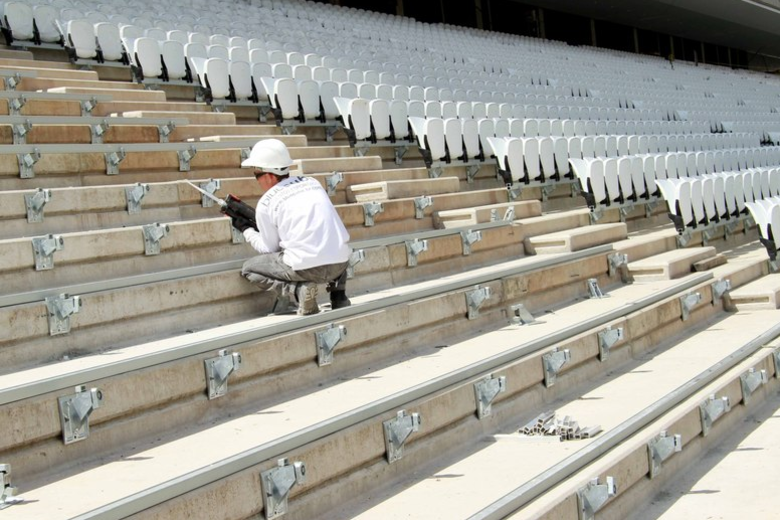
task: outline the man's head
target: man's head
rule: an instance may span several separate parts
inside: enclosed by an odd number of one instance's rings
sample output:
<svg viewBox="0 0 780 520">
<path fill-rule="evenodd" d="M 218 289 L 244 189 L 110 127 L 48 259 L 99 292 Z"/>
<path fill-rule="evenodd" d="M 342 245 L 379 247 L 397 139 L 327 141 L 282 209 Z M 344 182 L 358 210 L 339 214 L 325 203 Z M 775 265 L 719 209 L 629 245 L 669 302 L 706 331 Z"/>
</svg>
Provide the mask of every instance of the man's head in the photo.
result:
<svg viewBox="0 0 780 520">
<path fill-rule="evenodd" d="M 248 158 L 241 163 L 241 167 L 250 167 L 254 168 L 254 174 L 260 185 L 264 190 L 269 189 L 282 180 L 288 177 L 290 167 L 293 163 L 286 146 L 280 140 L 274 139 L 261 140 L 253 146 Z"/>
</svg>

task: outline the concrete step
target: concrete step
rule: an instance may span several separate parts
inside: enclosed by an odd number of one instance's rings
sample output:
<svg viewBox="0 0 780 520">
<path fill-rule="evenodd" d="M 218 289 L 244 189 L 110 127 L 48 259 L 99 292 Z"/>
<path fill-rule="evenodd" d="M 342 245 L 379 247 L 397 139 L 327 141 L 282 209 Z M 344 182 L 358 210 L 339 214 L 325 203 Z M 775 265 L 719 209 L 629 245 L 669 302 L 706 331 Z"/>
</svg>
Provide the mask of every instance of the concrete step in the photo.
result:
<svg viewBox="0 0 780 520">
<path fill-rule="evenodd" d="M 760 279 L 743 286 L 731 292 L 731 298 L 734 304 L 741 309 L 766 309 L 764 308 L 775 309 L 780 308 L 780 274 L 771 274 Z"/>
<path fill-rule="evenodd" d="M 4 49 L 0 49 L 0 66 L 11 68 L 18 67 L 24 67 L 31 68 L 40 67 L 44 69 L 65 69 L 76 70 L 75 66 L 69 62 L 62 62 L 43 60 L 34 60 L 33 54 L 28 51 Z"/>
<path fill-rule="evenodd" d="M 714 247 L 696 247 L 669 251 L 637 261 L 630 261 L 628 267 L 634 277 L 646 279 L 673 279 L 682 276 L 691 272 L 695 263 L 715 256 L 716 252 Z"/>
<path fill-rule="evenodd" d="M 434 455 L 478 433 L 482 436 L 486 426 L 475 418 L 473 376 L 458 380 L 449 391 L 425 394 L 407 404 L 389 403 L 385 411 L 343 426 L 326 437 L 318 429 L 336 417 L 350 417 L 357 408 L 390 395 L 399 395 L 410 389 L 483 360 L 503 355 L 508 362 L 499 369 L 512 382 L 506 397 L 515 396 L 527 406 L 530 395 L 527 389 L 539 388 L 541 362 L 538 354 L 528 358 L 520 355 L 521 347 L 539 341 L 558 343 L 550 338 L 565 329 L 569 339 L 573 327 L 593 317 L 637 307 L 630 304 L 657 293 L 661 286 L 652 284 L 643 288 L 636 285 L 614 291 L 611 298 L 603 301 L 585 300 L 557 310 L 554 319 L 529 328 L 520 344 L 504 329 L 466 341 L 445 342 L 447 349 L 420 348 L 418 355 L 383 366 L 325 389 L 303 390 L 284 402 L 257 401 L 241 415 L 230 420 L 212 422 L 196 434 L 167 436 L 142 446 L 127 447 L 124 453 L 133 453 L 130 457 L 101 457 L 101 467 L 84 464 L 84 471 L 58 482 L 42 481 L 24 495 L 30 507 L 22 508 L 24 514 L 35 514 L 39 504 L 50 502 L 49 493 L 66 493 L 66 486 L 89 486 L 97 491 L 83 501 L 69 502 L 65 514 L 72 516 L 153 486 L 204 467 L 217 467 L 234 454 L 251 452 L 301 431 L 317 429 L 317 441 L 301 441 L 294 460 L 305 460 L 311 493 L 317 493 L 311 503 L 297 490 L 291 494 L 291 503 L 299 515 L 309 516 L 316 502 L 319 511 L 339 506 L 336 500 L 322 500 L 329 494 L 335 498 L 340 485 L 348 485 L 360 481 L 358 496 L 364 495 L 381 483 L 399 476 L 398 468 L 418 468 Z M 386 464 L 380 423 L 395 416 L 399 405 L 423 417 L 425 428 L 407 443 L 405 457 L 394 466 Z M 98 449 L 114 432 L 128 434 L 140 428 L 127 419 L 120 432 L 106 424 L 101 433 L 100 423 L 109 420 L 113 410 L 103 407 L 94 413 L 95 428 L 88 442 Z M 235 486 L 245 486 L 244 481 L 272 463 L 278 456 L 266 456 L 233 475 L 232 480 L 215 483 L 221 493 Z M 463 304 L 462 294 L 453 295 L 451 302 L 434 305 L 422 300 L 427 313 L 450 312 Z M 574 354 L 572 369 L 595 355 L 594 349 L 573 338 L 580 347 L 569 346 Z M 249 387 L 235 381 L 228 399 L 249 400 Z M 186 495 L 186 504 L 196 507 L 210 494 L 202 487 Z M 175 516 L 176 503 L 164 503 L 144 514 Z M 121 459 L 124 471 L 106 487 L 104 474 L 116 464 Z M 260 514 L 260 501 L 244 501 L 242 516 Z M 432 336 L 430 345 L 439 345 L 456 330 L 450 329 L 448 334 Z M 218 437 L 224 439 L 229 430 L 231 443 L 212 442 Z M 192 449 L 195 444 L 213 446 L 208 450 Z M 143 393 L 122 393 L 127 398 L 140 397 Z M 594 328 L 587 335 L 595 340 L 598 329 Z M 251 357 L 245 357 L 244 366 L 252 366 Z M 174 419 L 173 410 L 165 410 L 166 417 Z M 672 297 L 667 305 L 676 305 L 677 299 Z M 703 306 L 704 311 L 711 313 L 712 306 Z M 344 443 L 351 446 L 351 450 L 343 450 Z M 497 403 L 494 414 L 501 415 Z"/>
<path fill-rule="evenodd" d="M 233 115 L 228 113 L 219 113 L 207 111 L 183 111 L 179 112 L 171 110 L 137 110 L 119 111 L 115 110 L 114 103 L 104 103 L 97 106 L 95 115 L 108 115 L 125 117 L 154 118 L 186 118 L 191 124 L 200 125 L 235 125 L 235 120 Z M 169 109 L 175 108 L 168 105 Z"/>
<path fill-rule="evenodd" d="M 382 162 L 380 158 L 375 156 L 359 157 L 350 156 L 346 157 L 317 159 L 305 159 L 301 161 L 299 168 L 300 173 L 307 175 L 317 173 L 321 173 L 338 171 L 343 172 L 374 170 L 380 170 L 382 167 Z"/>
<path fill-rule="evenodd" d="M 383 162 L 383 169 L 371 170 L 341 172 L 341 180 L 337 182 L 331 188 L 327 185 L 334 172 L 318 174 L 308 174 L 320 182 L 323 187 L 328 190 L 331 195 L 331 200 L 336 204 L 343 204 L 348 202 L 346 192 L 349 186 L 374 182 L 401 180 L 429 179 L 428 170 L 424 168 L 403 168 L 391 169 L 385 168 Z"/>
<path fill-rule="evenodd" d="M 622 223 L 613 223 L 588 226 L 538 236 L 530 237 L 525 240 L 527 254 L 545 254 L 576 251 L 604 244 L 611 243 L 627 238 L 627 226 Z"/>
<path fill-rule="evenodd" d="M 395 181 L 384 181 L 371 183 L 352 185 L 347 188 L 347 201 L 352 202 L 360 202 L 385 201 L 395 199 L 435 195 L 459 192 L 460 181 L 454 177 L 440 177 L 442 178 Z"/>
<path fill-rule="evenodd" d="M 50 100 L 36 99 L 29 99 L 19 111 L 20 114 L 26 116 L 82 116 L 82 108 L 79 101 L 71 100 L 61 100 L 54 99 Z M 0 104 L 0 115 L 9 115 L 8 104 L 4 102 Z"/>
<path fill-rule="evenodd" d="M 538 201 L 518 201 L 452 210 L 442 210 L 434 213 L 434 223 L 436 228 L 443 229 L 457 227 L 471 226 L 483 223 L 501 220 L 516 220 L 542 216 L 542 203 Z"/>
<path fill-rule="evenodd" d="M 196 113 L 220 114 L 218 112 L 214 112 L 210 106 L 204 103 L 168 101 L 167 100 L 157 101 L 113 101 L 100 104 L 93 110 L 94 115 L 108 115 L 116 113 L 133 112 L 172 113 L 181 112 Z M 235 124 L 235 117 L 228 113 L 225 118 Z M 155 116 L 136 116 L 139 117 L 157 117 Z M 159 116 L 162 117 L 173 117 L 171 116 Z"/>
<path fill-rule="evenodd" d="M 99 81 L 98 74 L 92 71 L 81 70 L 69 67 L 67 68 L 46 68 L 42 65 L 38 65 L 33 62 L 28 62 L 27 66 L 11 65 L 6 65 L 0 62 L 0 70 L 7 71 L 30 72 L 36 73 L 36 79 L 60 79 L 84 81 Z M 33 78 L 24 78 L 28 80 Z"/>
<path fill-rule="evenodd" d="M 198 138 L 191 138 L 186 141 L 199 142 L 227 142 L 239 140 L 254 139 L 258 141 L 268 139 L 275 139 L 279 140 L 287 145 L 289 149 L 295 147 L 305 147 L 308 149 L 305 136 L 295 135 L 284 135 L 264 134 L 262 135 L 211 135 Z M 220 132 L 225 130 L 224 128 L 215 131 Z"/>
<path fill-rule="evenodd" d="M 135 89 L 143 90 L 143 85 L 121 81 L 109 81 L 101 80 L 52 78 L 42 77 L 34 78 L 23 78 L 19 83 L 16 90 L 21 91 L 46 91 L 52 88 L 63 87 L 81 87 L 97 89 L 102 89 L 105 91 L 109 91 L 116 89 L 122 90 Z"/>
<path fill-rule="evenodd" d="M 4 60 L 13 60 L 11 61 L 19 60 L 23 62 L 28 62 L 28 60 L 33 60 L 34 56 L 32 52 L 25 50 L 17 49 L 13 49 L 3 46 L 0 50 L 0 58 Z"/>
<path fill-rule="evenodd" d="M 128 88 L 126 89 L 112 89 L 110 93 L 113 101 L 117 102 L 121 101 L 130 102 L 166 102 L 165 92 L 154 90 L 143 90 L 135 88 Z M 48 92 L 70 94 L 105 95 L 104 89 L 100 88 L 74 87 L 54 87 L 47 90 Z"/>
<path fill-rule="evenodd" d="M 172 133 L 170 137 L 171 141 L 177 141 L 200 140 L 205 137 L 217 135 L 223 135 L 228 133 L 232 136 L 239 136 L 238 139 L 244 139 L 262 135 L 275 137 L 279 138 L 282 137 L 278 128 L 272 125 L 255 124 L 251 125 L 238 124 L 227 129 L 224 125 L 198 125 L 190 121 L 190 124 L 185 127 L 176 128 Z M 297 139 L 301 139 L 305 142 L 305 136 L 289 136 Z"/>
<path fill-rule="evenodd" d="M 51 124 L 34 123 L 32 128 L 25 136 L 25 144 L 92 144 L 92 131 L 89 124 L 59 124 L 55 123 Z M 119 143 L 158 143 L 160 138 L 157 125 L 141 125 L 117 124 L 107 119 L 110 126 L 101 137 L 104 144 Z M 0 124 L 0 144 L 14 144 L 12 126 Z"/>
</svg>

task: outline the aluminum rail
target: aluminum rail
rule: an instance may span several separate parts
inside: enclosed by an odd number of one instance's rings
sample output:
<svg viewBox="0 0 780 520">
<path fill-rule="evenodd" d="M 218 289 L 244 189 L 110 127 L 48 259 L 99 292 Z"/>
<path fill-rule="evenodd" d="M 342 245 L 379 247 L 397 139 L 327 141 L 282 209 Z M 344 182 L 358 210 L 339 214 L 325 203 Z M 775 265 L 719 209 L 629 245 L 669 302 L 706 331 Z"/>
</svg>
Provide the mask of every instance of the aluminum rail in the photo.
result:
<svg viewBox="0 0 780 520">
<path fill-rule="evenodd" d="M 113 362 L 109 359 L 102 365 L 67 372 L 67 365 L 61 362 L 62 372 L 54 376 L 0 389 L 0 406 L 13 402 L 82 384 L 86 381 L 93 381 L 212 351 L 228 348 L 238 349 L 242 345 L 307 327 L 326 324 L 338 320 L 383 309 L 392 306 L 460 290 L 471 288 L 476 285 L 545 268 L 549 268 L 581 259 L 609 253 L 614 250 L 610 244 L 572 253 L 546 256 L 540 259 L 533 257 L 525 265 L 500 268 L 453 281 L 445 281 L 433 286 L 358 304 L 343 308 L 266 325 L 262 325 L 208 339 L 190 339 L 189 335 L 175 338 L 180 342 L 168 348 L 163 348 L 129 359 Z M 712 278 L 712 273 L 694 279 L 700 282 Z"/>
<path fill-rule="evenodd" d="M 109 102 L 113 100 L 113 96 L 106 94 L 86 94 L 64 93 L 51 92 L 21 91 L 4 91 L 0 90 L 0 99 L 17 99 L 23 97 L 28 100 L 61 100 Z"/>
<path fill-rule="evenodd" d="M 97 125 L 103 123 L 107 123 L 119 125 L 151 125 L 173 123 L 179 126 L 189 125 L 189 120 L 186 118 L 165 118 L 143 117 L 135 118 L 131 117 L 95 116 L 35 116 L 13 115 L 0 115 L 0 125 L 9 125 L 31 123 L 33 127 L 43 125 Z"/>
<path fill-rule="evenodd" d="M 221 142 L 206 142 L 202 141 L 179 143 L 150 143 L 146 144 L 140 143 L 118 144 L 82 144 L 78 145 L 58 144 L 14 145 L 0 145 L 0 154 L 28 154 L 37 152 L 43 154 L 103 153 L 120 152 L 149 152 L 172 151 L 186 151 L 192 148 L 199 150 L 213 150 L 250 148 L 257 143 L 256 139 L 244 139 L 235 141 Z"/>
<path fill-rule="evenodd" d="M 425 397 L 468 382 L 499 369 L 526 356 L 536 353 L 574 336 L 603 326 L 614 320 L 645 308 L 713 278 L 712 273 L 705 273 L 608 312 L 599 316 L 562 329 L 552 334 L 517 347 L 376 401 L 359 407 L 353 410 L 233 456 L 219 462 L 170 480 L 73 518 L 72 520 L 98 519 L 103 520 L 121 519 L 267 461 L 272 460 L 312 442 L 380 415 L 396 411 L 409 403 Z"/>
<path fill-rule="evenodd" d="M 152 283 L 164 282 L 208 274 L 218 273 L 240 268 L 245 259 L 241 259 L 195 266 L 107 280 L 63 286 L 7 295 L 0 295 L 0 308 L 43 301 L 47 297 L 66 293 L 80 296 Z M 479 224 L 474 226 L 411 233 L 349 243 L 354 251 L 358 250 L 400 244 L 408 240 L 417 239 L 428 239 L 459 234 L 461 231 L 494 229 L 511 225 L 510 221 L 502 221 Z"/>
<path fill-rule="evenodd" d="M 647 407 L 613 429 L 599 436 L 595 441 L 529 481 L 469 518 L 469 520 L 495 520 L 502 519 L 519 510 L 551 488 L 584 468 L 683 402 L 752 355 L 769 342 L 780 336 L 780 324 L 776 324 L 772 328 L 756 337 L 738 350 L 712 366 L 652 405 Z"/>
</svg>

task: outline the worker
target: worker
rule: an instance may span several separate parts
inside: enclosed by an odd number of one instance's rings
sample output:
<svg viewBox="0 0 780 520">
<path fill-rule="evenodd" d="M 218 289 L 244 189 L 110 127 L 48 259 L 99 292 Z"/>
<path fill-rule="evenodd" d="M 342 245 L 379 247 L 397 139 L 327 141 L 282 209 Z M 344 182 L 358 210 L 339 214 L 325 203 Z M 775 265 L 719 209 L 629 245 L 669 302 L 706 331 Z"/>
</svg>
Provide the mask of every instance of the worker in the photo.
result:
<svg viewBox="0 0 780 520">
<path fill-rule="evenodd" d="M 351 302 L 346 295 L 346 271 L 351 253 L 349 234 L 325 191 L 314 178 L 290 175 L 290 167 L 294 164 L 287 148 L 279 139 L 268 139 L 257 142 L 241 166 L 254 168 L 254 175 L 263 192 L 256 209 L 257 231 L 250 221 L 240 216 L 232 217 L 232 224 L 259 254 L 243 263 L 242 276 L 262 289 L 273 291 L 278 299 L 273 312 L 285 312 L 290 304 L 296 304 L 298 316 L 319 313 L 317 301 L 318 284 L 328 284 L 332 310 L 348 306 Z"/>
</svg>

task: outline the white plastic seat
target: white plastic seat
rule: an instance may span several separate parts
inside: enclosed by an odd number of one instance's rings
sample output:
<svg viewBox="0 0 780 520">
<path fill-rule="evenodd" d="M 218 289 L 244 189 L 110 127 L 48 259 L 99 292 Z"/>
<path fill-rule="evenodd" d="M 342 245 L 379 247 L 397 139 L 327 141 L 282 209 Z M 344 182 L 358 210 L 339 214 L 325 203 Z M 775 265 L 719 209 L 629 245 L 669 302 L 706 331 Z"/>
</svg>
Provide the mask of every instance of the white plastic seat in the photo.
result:
<svg viewBox="0 0 780 520">
<path fill-rule="evenodd" d="M 61 43 L 63 39 L 57 21 L 59 16 L 57 10 L 50 5 L 36 5 L 33 9 L 33 17 L 38 36 L 41 42 L 48 43 Z"/>
<path fill-rule="evenodd" d="M 319 83 L 320 95 L 320 100 L 322 108 L 322 114 L 326 121 L 333 121 L 340 114 L 334 98 L 339 97 L 339 85 L 332 81 L 323 81 Z"/>
<path fill-rule="evenodd" d="M 562 176 L 568 175 L 570 173 L 569 160 L 569 148 L 567 139 L 563 137 L 550 137 L 553 145 L 553 153 L 554 157 L 555 171 Z"/>
<path fill-rule="evenodd" d="M 93 31 L 93 25 L 85 20 L 70 20 L 66 26 L 66 36 L 69 43 L 68 47 L 72 48 L 76 58 L 87 59 L 92 59 L 97 57 L 98 50 L 94 32 Z"/>
<path fill-rule="evenodd" d="M 34 34 L 34 25 L 33 10 L 31 6 L 21 2 L 5 2 L 2 6 L 3 25 L 8 28 L 13 40 L 28 41 L 33 40 Z"/>
<path fill-rule="evenodd" d="M 188 35 L 189 43 L 199 43 L 205 46 L 207 46 L 211 44 L 210 40 L 208 36 L 199 32 L 190 32 Z"/>
<path fill-rule="evenodd" d="M 320 118 L 320 95 L 319 84 L 312 80 L 301 80 L 296 81 L 298 92 L 298 96 L 302 113 L 304 120 L 315 120 Z"/>
<path fill-rule="evenodd" d="M 372 100 L 376 98 L 376 87 L 374 84 L 366 83 L 358 84 L 358 97 L 369 100 Z"/>
<path fill-rule="evenodd" d="M 188 37 L 186 32 L 181 30 L 175 29 L 167 32 L 167 39 L 172 40 L 179 41 L 182 45 L 186 45 L 189 41 Z"/>
<path fill-rule="evenodd" d="M 271 107 L 275 109 L 275 114 L 280 121 L 295 119 L 299 118 L 298 95 L 296 82 L 291 78 L 282 78 L 265 77 L 260 78 L 267 93 Z"/>
<path fill-rule="evenodd" d="M 609 205 L 613 202 L 619 202 L 621 198 L 621 186 L 618 160 L 615 158 L 596 158 L 604 163 L 604 177 L 607 194 L 609 201 Z"/>
<path fill-rule="evenodd" d="M 225 61 L 229 61 L 230 57 L 229 54 L 229 50 L 223 45 L 216 44 L 206 45 L 207 55 L 210 58 L 219 58 Z"/>
<path fill-rule="evenodd" d="M 494 118 L 494 133 L 497 138 L 503 138 L 510 137 L 510 128 L 509 121 L 505 119 Z"/>
<path fill-rule="evenodd" d="M 273 76 L 276 78 L 288 78 L 293 79 L 292 68 L 288 64 L 284 63 L 273 63 L 272 66 Z"/>
<path fill-rule="evenodd" d="M 691 199 L 691 184 L 685 180 L 681 179 L 657 179 L 656 183 L 663 197 L 667 203 L 669 213 L 677 216 L 681 218 L 683 227 L 688 227 L 694 223 L 694 217 Z"/>
<path fill-rule="evenodd" d="M 360 99 L 349 99 L 338 96 L 335 100 L 346 129 L 354 133 L 354 139 L 359 141 L 369 139 L 371 135 L 370 126 L 370 113 L 368 101 Z"/>
<path fill-rule="evenodd" d="M 590 206 L 597 207 L 607 201 L 607 196 L 604 173 L 604 164 L 602 160 L 590 159 L 577 159 L 573 158 L 569 160 L 572 171 L 579 180 L 582 191 L 590 196 Z"/>
<path fill-rule="evenodd" d="M 492 119 L 482 118 L 484 119 L 475 119 L 478 124 L 478 129 L 480 141 L 483 151 L 487 151 L 493 149 L 489 143 L 488 139 L 495 137 L 494 122 Z"/>
<path fill-rule="evenodd" d="M 229 56 L 229 61 L 241 61 L 251 63 L 249 55 L 249 50 L 244 46 L 232 46 L 228 48 Z"/>
<path fill-rule="evenodd" d="M 300 81 L 307 80 L 313 80 L 312 69 L 306 65 L 296 65 L 292 67 L 292 73 L 293 79 Z"/>
<path fill-rule="evenodd" d="M 249 59 L 250 63 L 266 63 L 270 64 L 269 54 L 267 50 L 262 48 L 254 48 L 249 50 Z"/>
<path fill-rule="evenodd" d="M 184 47 L 180 41 L 172 40 L 167 40 L 160 43 L 162 60 L 167 76 L 169 80 L 182 80 L 186 78 L 187 74 L 186 61 L 184 53 Z"/>
<path fill-rule="evenodd" d="M 460 120 L 455 117 L 444 119 L 444 131 L 447 148 L 450 161 L 465 158 L 462 131 L 462 126 Z"/>
<path fill-rule="evenodd" d="M 159 44 L 156 40 L 146 37 L 142 37 L 134 40 L 133 45 L 133 63 L 140 68 L 143 78 L 160 78 L 162 75 L 162 63 Z"/>
<path fill-rule="evenodd" d="M 770 242 L 775 253 L 780 245 L 780 202 L 767 200 L 746 203 L 747 208 L 755 221 L 761 237 L 765 242 Z"/>
<path fill-rule="evenodd" d="M 391 135 L 390 116 L 390 110 L 388 102 L 382 99 L 369 100 L 369 110 L 371 123 L 373 130 L 373 135 L 376 140 L 385 140 L 390 139 Z"/>
<path fill-rule="evenodd" d="M 230 60 L 229 66 L 230 83 L 232 87 L 232 97 L 234 101 L 244 100 L 248 100 L 253 97 L 251 64 L 246 61 L 234 61 Z"/>
<path fill-rule="evenodd" d="M 272 77 L 272 70 L 270 64 L 263 62 L 251 64 L 252 79 L 259 100 L 266 100 L 269 95 L 261 78 L 268 78 Z"/>
<path fill-rule="evenodd" d="M 403 140 L 408 139 L 409 135 L 408 112 L 408 107 L 406 102 L 402 100 L 394 100 L 389 103 L 389 110 L 390 120 L 392 127 L 392 135 L 397 140 Z"/>
<path fill-rule="evenodd" d="M 442 161 L 446 156 L 446 145 L 444 129 L 444 121 L 440 118 L 428 118 L 410 117 L 409 122 L 421 150 L 426 151 L 430 154 L 430 161 Z"/>
<path fill-rule="evenodd" d="M 469 118 L 470 119 L 460 119 L 461 123 L 461 131 L 463 138 L 464 149 L 467 160 L 479 158 L 482 154 L 480 147 L 479 130 L 477 121 Z"/>
<path fill-rule="evenodd" d="M 202 83 L 209 91 L 212 99 L 218 100 L 227 99 L 230 95 L 230 82 L 228 61 L 220 58 L 210 58 L 206 59 L 198 58 L 195 65 Z"/>
</svg>

